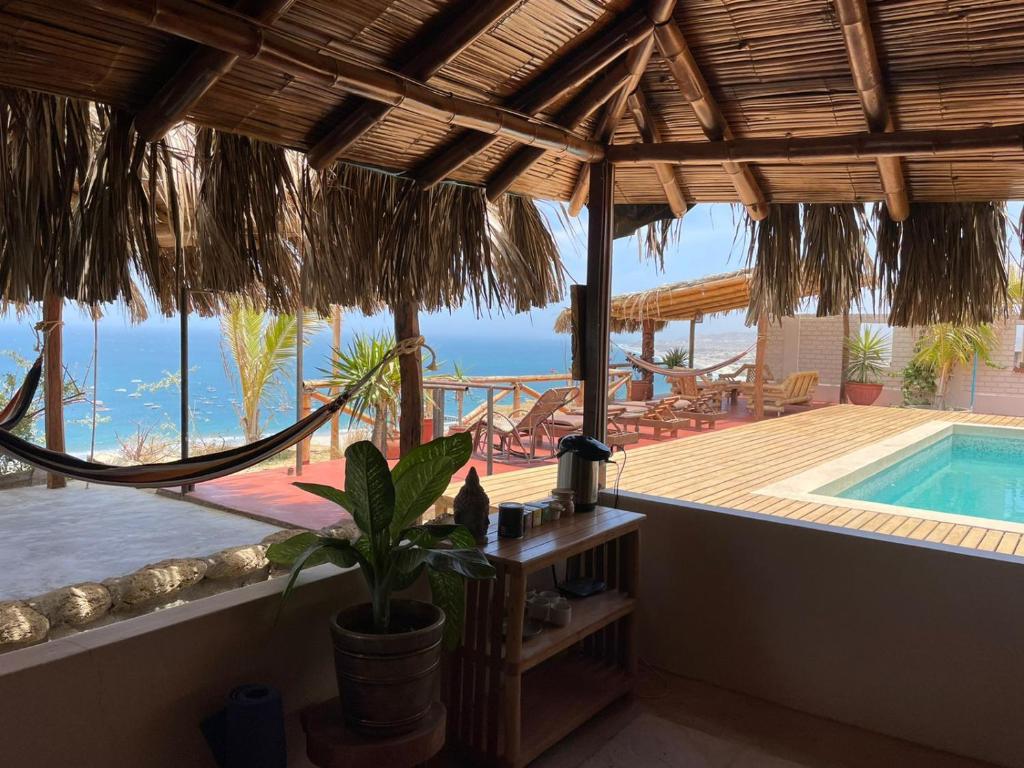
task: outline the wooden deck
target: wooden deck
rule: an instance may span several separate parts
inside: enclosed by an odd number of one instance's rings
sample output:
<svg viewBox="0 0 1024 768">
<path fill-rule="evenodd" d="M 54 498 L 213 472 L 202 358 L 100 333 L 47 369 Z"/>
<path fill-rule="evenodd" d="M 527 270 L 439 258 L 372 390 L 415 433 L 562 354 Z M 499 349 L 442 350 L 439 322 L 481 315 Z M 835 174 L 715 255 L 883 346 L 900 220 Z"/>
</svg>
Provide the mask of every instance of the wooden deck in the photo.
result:
<svg viewBox="0 0 1024 768">
<path fill-rule="evenodd" d="M 755 490 L 925 422 L 937 420 L 1024 427 L 1024 418 L 953 412 L 838 405 L 730 429 L 628 450 L 620 484 L 622 490 L 719 506 L 847 528 L 1024 557 L 1024 538 L 1022 534 L 979 525 L 960 525 L 901 514 L 891 514 L 753 494 Z M 547 497 L 555 484 L 555 466 L 540 466 L 481 479 L 493 506 L 502 501 L 529 501 Z M 444 494 L 452 499 L 461 484 L 453 484 Z M 609 467 L 608 485 L 614 484 L 616 467 Z"/>
</svg>

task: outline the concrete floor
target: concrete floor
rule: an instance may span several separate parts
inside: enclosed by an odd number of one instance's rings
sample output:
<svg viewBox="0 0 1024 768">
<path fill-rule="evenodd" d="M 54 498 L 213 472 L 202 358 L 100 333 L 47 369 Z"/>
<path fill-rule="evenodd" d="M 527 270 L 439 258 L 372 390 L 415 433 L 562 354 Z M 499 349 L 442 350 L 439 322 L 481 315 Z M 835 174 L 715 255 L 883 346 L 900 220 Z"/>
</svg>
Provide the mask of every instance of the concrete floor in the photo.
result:
<svg viewBox="0 0 1024 768">
<path fill-rule="evenodd" d="M 147 491 L 85 484 L 74 482 L 64 489 L 50 490 L 40 486 L 0 490 L 0 600 L 28 598 L 58 587 L 82 581 L 97 581 L 126 574 L 146 565 L 167 558 L 203 556 L 231 546 L 255 543 L 279 528 L 236 515 L 212 510 Z"/>
</svg>

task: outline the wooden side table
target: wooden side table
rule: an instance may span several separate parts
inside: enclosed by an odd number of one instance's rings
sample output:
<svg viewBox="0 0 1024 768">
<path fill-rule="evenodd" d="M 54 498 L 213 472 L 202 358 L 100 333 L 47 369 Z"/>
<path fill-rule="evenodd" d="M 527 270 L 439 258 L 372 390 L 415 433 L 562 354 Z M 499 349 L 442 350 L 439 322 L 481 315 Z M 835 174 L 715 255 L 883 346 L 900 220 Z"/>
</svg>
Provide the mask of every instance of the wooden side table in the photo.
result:
<svg viewBox="0 0 1024 768">
<path fill-rule="evenodd" d="M 320 768 L 410 768 L 422 765 L 439 753 L 445 743 L 446 711 L 444 704 L 436 701 L 420 726 L 412 732 L 393 737 L 379 738 L 368 738 L 350 729 L 344 722 L 338 698 L 304 709 L 300 717 L 307 741 L 307 757 Z"/>
<path fill-rule="evenodd" d="M 524 539 L 498 539 L 493 521 L 484 551 L 498 572 L 495 581 L 468 582 L 465 631 L 461 648 L 447 656 L 442 695 L 448 707 L 448 747 L 474 761 L 516 768 L 524 766 L 633 687 L 637 662 L 635 608 L 638 587 L 640 530 L 643 515 L 599 506 L 595 511 L 581 513 L 529 530 Z M 607 591 L 572 602 L 572 620 L 566 628 L 547 625 L 539 636 L 523 641 L 524 611 L 528 576 L 559 563 L 566 563 L 567 578 L 587 576 L 605 581 Z"/>
</svg>

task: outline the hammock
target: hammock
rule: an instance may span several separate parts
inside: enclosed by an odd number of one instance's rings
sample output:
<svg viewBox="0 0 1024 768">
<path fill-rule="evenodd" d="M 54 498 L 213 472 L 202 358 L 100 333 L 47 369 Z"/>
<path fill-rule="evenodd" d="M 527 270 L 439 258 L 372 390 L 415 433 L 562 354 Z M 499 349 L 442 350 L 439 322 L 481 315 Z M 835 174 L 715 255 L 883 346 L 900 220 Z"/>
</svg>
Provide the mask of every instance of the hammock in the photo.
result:
<svg viewBox="0 0 1024 768">
<path fill-rule="evenodd" d="M 629 362 L 636 367 L 648 372 L 668 377 L 689 376 L 700 376 L 709 374 L 737 362 L 749 353 L 757 345 L 755 344 L 738 354 L 714 365 L 700 369 L 676 367 L 668 368 L 656 365 L 628 352 L 625 353 Z"/>
<path fill-rule="evenodd" d="M 64 453 L 49 450 L 13 435 L 10 431 L 24 415 L 32 401 L 39 379 L 40 359 L 30 370 L 23 385 L 0 413 L 0 452 L 39 469 L 92 483 L 139 488 L 158 488 L 188 485 L 222 477 L 257 464 L 293 446 L 308 437 L 331 418 L 387 363 L 399 354 L 405 354 L 423 344 L 421 338 L 404 340 L 391 350 L 362 378 L 331 401 L 284 430 L 250 444 L 211 454 L 172 462 L 129 466 L 118 466 L 84 460 Z"/>
</svg>

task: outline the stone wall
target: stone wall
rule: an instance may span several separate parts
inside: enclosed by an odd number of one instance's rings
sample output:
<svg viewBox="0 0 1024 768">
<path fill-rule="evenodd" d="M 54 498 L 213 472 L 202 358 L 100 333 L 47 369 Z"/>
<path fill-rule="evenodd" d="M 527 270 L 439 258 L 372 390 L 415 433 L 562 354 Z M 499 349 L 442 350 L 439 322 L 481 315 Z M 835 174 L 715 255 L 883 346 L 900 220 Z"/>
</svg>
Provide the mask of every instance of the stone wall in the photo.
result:
<svg viewBox="0 0 1024 768">
<path fill-rule="evenodd" d="M 766 361 L 775 379 L 779 380 L 796 371 L 815 370 L 819 372 L 820 383 L 815 399 L 836 402 L 838 398 L 843 338 L 841 317 L 818 318 L 811 315 L 798 315 L 771 326 L 769 331 Z M 992 361 L 998 368 L 979 364 L 976 382 L 975 411 L 1003 415 L 1024 415 L 1024 372 L 1014 369 L 1016 333 L 1019 321 L 1012 319 L 996 325 L 1000 343 Z M 877 405 L 897 405 L 901 403 L 901 372 L 911 359 L 916 343 L 924 332 L 924 328 L 891 328 L 892 340 L 890 374 L 884 378 L 884 389 Z M 970 408 L 972 370 L 968 368 L 956 370 L 948 385 L 946 405 L 951 408 Z M 885 315 L 864 314 L 850 316 L 850 334 L 858 333 L 862 323 L 885 323 Z"/>
</svg>

